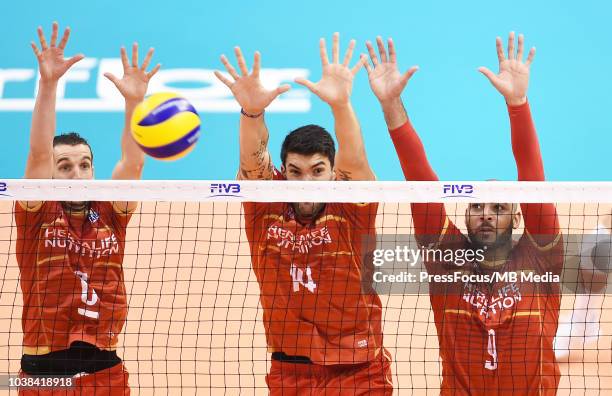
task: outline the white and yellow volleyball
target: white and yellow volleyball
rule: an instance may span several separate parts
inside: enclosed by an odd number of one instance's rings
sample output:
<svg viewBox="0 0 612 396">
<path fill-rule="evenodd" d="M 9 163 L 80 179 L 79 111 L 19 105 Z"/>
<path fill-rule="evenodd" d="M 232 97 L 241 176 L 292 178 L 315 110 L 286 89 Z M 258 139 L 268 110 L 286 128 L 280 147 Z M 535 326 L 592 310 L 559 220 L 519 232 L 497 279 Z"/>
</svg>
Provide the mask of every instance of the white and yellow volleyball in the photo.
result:
<svg viewBox="0 0 612 396">
<path fill-rule="evenodd" d="M 146 154 L 158 160 L 176 160 L 188 154 L 194 147 L 200 135 L 200 117 L 191 103 L 181 96 L 174 93 L 158 93 L 148 97 L 136 107 L 131 120 L 131 129 L 133 138 Z"/>
</svg>

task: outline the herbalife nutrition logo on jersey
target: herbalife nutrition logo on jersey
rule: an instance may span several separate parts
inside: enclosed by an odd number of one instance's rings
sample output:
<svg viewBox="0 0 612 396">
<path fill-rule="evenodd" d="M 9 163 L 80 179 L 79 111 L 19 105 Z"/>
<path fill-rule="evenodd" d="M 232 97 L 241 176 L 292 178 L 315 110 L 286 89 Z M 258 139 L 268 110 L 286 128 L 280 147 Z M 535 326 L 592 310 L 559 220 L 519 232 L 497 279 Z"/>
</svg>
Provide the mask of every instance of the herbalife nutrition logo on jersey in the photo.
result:
<svg viewBox="0 0 612 396">
<path fill-rule="evenodd" d="M 124 101 L 111 82 L 104 77 L 104 73 L 122 74 L 122 66 L 120 58 L 85 58 L 73 66 L 59 81 L 57 92 L 57 110 L 72 112 L 101 112 L 124 111 Z M 173 91 L 184 96 L 201 112 L 236 112 L 240 110 L 229 89 L 218 80 L 211 69 L 187 68 L 161 69 L 149 85 L 149 93 Z M 0 63 L 0 111 L 31 111 L 34 105 L 39 76 L 36 68 L 3 68 Z M 311 105 L 308 90 L 295 88 L 277 98 L 268 108 L 268 112 L 309 112 Z M 274 88 L 285 83 L 292 82 L 296 77 L 307 78 L 310 73 L 308 69 L 292 68 L 264 69 L 260 73 L 262 84 L 267 87 Z M 67 97 L 66 90 L 71 91 L 87 92 L 85 97 Z M 13 96 L 12 92 L 22 92 Z M 28 93 L 25 98 L 23 92 Z"/>
</svg>

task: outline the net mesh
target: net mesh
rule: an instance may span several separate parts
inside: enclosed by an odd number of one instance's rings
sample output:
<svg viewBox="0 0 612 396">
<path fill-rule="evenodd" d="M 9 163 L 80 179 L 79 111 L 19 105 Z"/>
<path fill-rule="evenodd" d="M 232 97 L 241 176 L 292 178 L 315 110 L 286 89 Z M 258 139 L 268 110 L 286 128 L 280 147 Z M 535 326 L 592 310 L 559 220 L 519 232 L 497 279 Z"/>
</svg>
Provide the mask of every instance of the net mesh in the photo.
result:
<svg viewBox="0 0 612 396">
<path fill-rule="evenodd" d="M 124 257 L 119 266 L 128 306 L 124 325 L 118 330 L 116 349 L 129 375 L 129 386 L 134 394 L 267 394 L 266 376 L 271 366 L 270 349 L 267 344 L 260 284 L 252 266 L 252 254 L 246 232 L 252 226 L 240 201 L 263 201 L 267 191 L 276 200 L 281 189 L 284 202 L 300 202 L 314 193 L 323 202 L 334 200 L 334 190 L 321 194 L 320 186 L 278 182 L 261 182 L 250 184 L 253 188 L 218 192 L 217 183 L 201 182 L 204 194 L 174 190 L 171 182 L 150 182 L 149 193 L 137 190 L 132 197 L 116 185 L 73 182 L 67 194 L 65 184 L 50 181 L 10 188 L 0 204 L 0 333 L 7 342 L 0 343 L 0 374 L 15 376 L 20 372 L 22 355 L 26 353 L 22 323 L 24 303 L 24 279 L 17 262 L 18 233 L 16 200 L 65 199 L 66 194 L 83 199 L 102 197 L 107 201 L 130 199 L 140 201 L 126 228 Z M 559 394 L 607 394 L 612 388 L 612 296 L 609 285 L 610 252 L 592 251 L 593 246 L 605 239 L 586 242 L 585 235 L 604 235 L 612 214 L 612 190 L 611 185 L 578 183 L 542 188 L 541 184 L 529 186 L 522 183 L 489 183 L 478 186 L 478 198 L 506 195 L 508 202 L 520 202 L 527 195 L 512 191 L 534 189 L 541 202 L 555 202 L 564 243 L 559 333 L 555 342 L 560 373 Z M 381 321 L 385 347 L 391 358 L 391 377 L 395 395 L 439 394 L 442 378 L 439 339 L 429 294 L 424 283 L 417 282 L 411 288 L 379 293 L 382 309 Z M 434 185 L 437 193 L 416 197 L 408 196 L 399 203 L 391 201 L 396 198 L 364 184 L 342 182 L 343 186 L 350 185 L 351 202 L 379 202 L 374 221 L 378 241 L 394 242 L 415 234 L 410 201 L 443 202 L 450 220 L 466 233 L 465 210 L 474 197 L 441 198 L 442 184 Z M 587 249 L 598 261 L 596 267 L 583 265 Z M 300 294 L 307 291 L 307 274 L 302 273 L 298 283 Z M 530 336 L 528 327 L 516 331 L 519 337 Z M 290 268 L 285 272 L 290 282 L 298 279 Z M 508 373 L 501 359 L 498 372 Z M 513 234 L 520 236 L 524 232 L 522 224 Z M 87 290 L 86 301 L 94 300 L 91 290 Z M 27 238 L 40 238 L 40 234 L 30 234 Z M 593 282 L 604 285 L 593 290 Z M 55 330 L 46 329 L 47 335 L 52 336 Z M 255 199 L 248 191 L 258 191 Z M 596 280 L 592 273 L 604 274 Z M 105 290 L 97 290 L 100 300 Z M 71 327 L 79 319 L 70 318 Z M 86 221 L 97 222 L 90 216 Z"/>
</svg>

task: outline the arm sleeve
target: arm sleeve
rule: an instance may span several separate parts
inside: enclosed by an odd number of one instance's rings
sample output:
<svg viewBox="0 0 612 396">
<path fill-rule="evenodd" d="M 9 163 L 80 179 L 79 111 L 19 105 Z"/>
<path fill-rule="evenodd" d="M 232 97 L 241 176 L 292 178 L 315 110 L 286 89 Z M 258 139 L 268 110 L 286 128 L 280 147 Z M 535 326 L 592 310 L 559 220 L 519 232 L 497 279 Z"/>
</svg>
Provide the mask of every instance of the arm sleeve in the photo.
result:
<svg viewBox="0 0 612 396">
<path fill-rule="evenodd" d="M 518 106 L 508 106 L 511 128 L 512 149 L 517 166 L 519 181 L 545 181 L 543 162 L 538 139 L 528 103 Z M 544 246 L 554 241 L 559 232 L 559 223 L 554 203 L 522 203 L 521 207 L 527 232 L 532 236 L 538 245 Z"/>
<path fill-rule="evenodd" d="M 390 130 L 390 134 L 394 145 L 406 180 L 411 181 L 437 181 L 438 178 L 430 165 L 426 155 L 424 146 L 409 120 L 405 124 L 394 130 Z M 415 234 L 420 235 L 435 236 L 441 234 L 444 228 L 446 217 L 445 209 L 443 203 L 412 203 L 411 209 L 415 230 Z"/>
</svg>

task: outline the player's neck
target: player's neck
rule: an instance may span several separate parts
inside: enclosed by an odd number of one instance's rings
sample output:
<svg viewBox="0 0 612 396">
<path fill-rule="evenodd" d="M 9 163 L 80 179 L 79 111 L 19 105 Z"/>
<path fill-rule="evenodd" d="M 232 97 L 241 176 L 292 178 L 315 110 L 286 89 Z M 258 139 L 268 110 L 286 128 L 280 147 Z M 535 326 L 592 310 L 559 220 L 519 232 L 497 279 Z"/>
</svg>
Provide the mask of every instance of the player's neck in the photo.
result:
<svg viewBox="0 0 612 396">
<path fill-rule="evenodd" d="M 491 248 L 487 248 L 483 254 L 484 258 L 483 262 L 481 264 L 482 268 L 497 269 L 501 268 L 505 264 L 512 249 L 512 244 L 510 240 L 509 242 L 502 245 Z"/>
<path fill-rule="evenodd" d="M 62 202 L 61 203 L 62 207 L 65 213 L 69 215 L 74 214 L 82 214 L 86 212 L 89 208 L 89 202 L 85 201 L 64 201 Z"/>
</svg>

